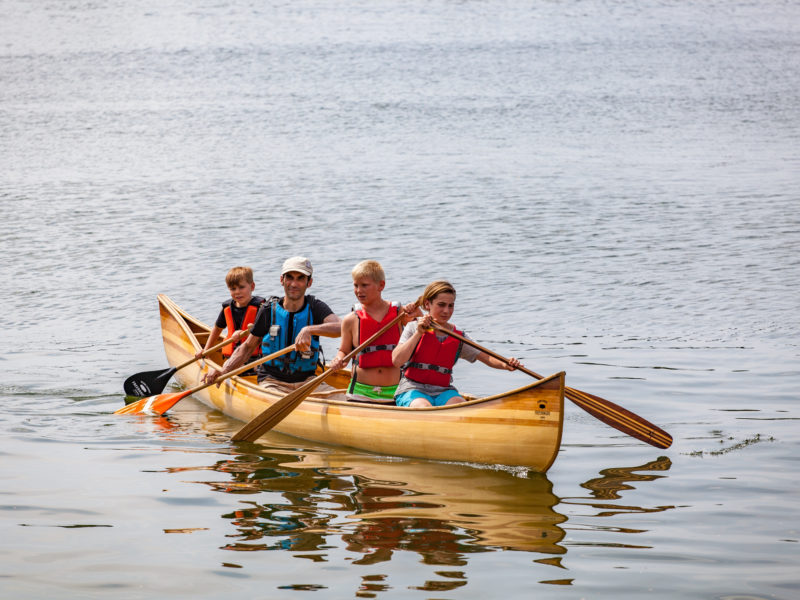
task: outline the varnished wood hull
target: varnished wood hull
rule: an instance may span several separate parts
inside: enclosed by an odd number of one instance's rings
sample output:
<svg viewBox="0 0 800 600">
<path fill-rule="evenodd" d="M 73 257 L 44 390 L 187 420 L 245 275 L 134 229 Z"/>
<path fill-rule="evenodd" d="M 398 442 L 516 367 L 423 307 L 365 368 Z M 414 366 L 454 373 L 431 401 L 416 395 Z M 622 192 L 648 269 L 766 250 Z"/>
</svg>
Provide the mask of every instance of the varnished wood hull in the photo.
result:
<svg viewBox="0 0 800 600">
<path fill-rule="evenodd" d="M 543 473 L 551 466 L 558 453 L 563 425 L 564 393 L 564 376 L 562 372 L 511 391 L 487 397 L 470 399 L 466 403 L 444 407 L 414 409 L 347 402 L 343 394 L 335 390 L 311 395 L 274 429 L 279 432 L 328 444 L 347 446 L 382 454 L 438 460 L 525 466 Z M 261 387 L 249 378 L 233 377 L 224 381 L 220 387 L 210 386 L 193 395 L 203 403 L 241 421 L 250 421 L 286 393 Z M 166 358 L 173 367 L 184 362 L 201 349 L 210 328 L 186 313 L 166 296 L 158 295 Z M 216 361 L 207 359 L 202 363 L 194 363 L 178 371 L 174 376 L 187 387 L 196 385 L 208 368 L 216 366 L 221 358 Z M 345 372 L 329 377 L 326 382 L 337 388 L 345 388 L 349 377 Z"/>
</svg>

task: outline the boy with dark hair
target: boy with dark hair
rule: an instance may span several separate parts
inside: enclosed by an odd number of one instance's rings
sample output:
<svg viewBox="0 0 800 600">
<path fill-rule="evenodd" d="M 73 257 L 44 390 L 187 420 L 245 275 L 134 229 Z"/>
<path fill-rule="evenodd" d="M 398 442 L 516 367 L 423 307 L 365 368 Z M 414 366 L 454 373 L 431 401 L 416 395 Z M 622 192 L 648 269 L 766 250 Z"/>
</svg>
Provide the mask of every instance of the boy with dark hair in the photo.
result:
<svg viewBox="0 0 800 600">
<path fill-rule="evenodd" d="M 222 303 L 222 308 L 202 350 L 195 354 L 198 359 L 205 350 L 214 346 L 221 337 L 223 330 L 228 330 L 225 337 L 229 337 L 237 331 L 246 329 L 255 322 L 258 309 L 266 300 L 259 296 L 252 296 L 255 286 L 252 268 L 243 266 L 237 266 L 229 270 L 225 279 L 231 298 Z M 227 360 L 246 337 L 223 347 L 222 354 Z M 248 362 L 257 359 L 261 354 L 260 348 L 256 348 L 250 355 Z M 254 375 L 255 371 L 247 371 L 242 375 Z"/>
</svg>

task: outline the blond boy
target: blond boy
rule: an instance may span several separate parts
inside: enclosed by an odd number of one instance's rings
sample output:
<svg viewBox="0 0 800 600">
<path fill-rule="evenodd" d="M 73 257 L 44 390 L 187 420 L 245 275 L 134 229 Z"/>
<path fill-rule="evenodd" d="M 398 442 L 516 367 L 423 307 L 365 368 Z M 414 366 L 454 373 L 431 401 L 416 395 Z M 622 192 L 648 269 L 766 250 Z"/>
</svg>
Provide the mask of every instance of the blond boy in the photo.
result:
<svg viewBox="0 0 800 600">
<path fill-rule="evenodd" d="M 394 393 L 400 378 L 400 369 L 392 364 L 392 351 L 397 344 L 404 325 L 421 313 L 414 302 L 403 308 L 399 303 L 386 301 L 381 295 L 386 285 L 384 269 L 376 260 L 366 260 L 357 264 L 351 272 L 355 295 L 358 301 L 353 311 L 342 319 L 342 339 L 340 347 L 330 366 L 335 371 L 347 366 L 343 358 L 403 312 L 406 313 L 399 323 L 385 332 L 354 359 L 351 379 L 347 394 L 348 400 L 386 404 L 394 404 Z"/>
</svg>

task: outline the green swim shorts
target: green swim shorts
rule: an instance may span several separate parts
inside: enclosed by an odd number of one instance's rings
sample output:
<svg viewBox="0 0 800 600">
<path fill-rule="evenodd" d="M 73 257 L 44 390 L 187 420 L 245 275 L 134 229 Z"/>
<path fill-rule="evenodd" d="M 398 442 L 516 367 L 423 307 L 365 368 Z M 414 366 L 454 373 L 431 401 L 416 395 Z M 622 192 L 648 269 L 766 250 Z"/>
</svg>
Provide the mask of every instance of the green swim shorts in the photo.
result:
<svg viewBox="0 0 800 600">
<path fill-rule="evenodd" d="M 394 394 L 398 385 L 386 386 L 373 386 L 351 381 L 348 389 L 347 396 L 348 400 L 355 401 L 368 402 L 384 404 L 394 404 Z"/>
</svg>

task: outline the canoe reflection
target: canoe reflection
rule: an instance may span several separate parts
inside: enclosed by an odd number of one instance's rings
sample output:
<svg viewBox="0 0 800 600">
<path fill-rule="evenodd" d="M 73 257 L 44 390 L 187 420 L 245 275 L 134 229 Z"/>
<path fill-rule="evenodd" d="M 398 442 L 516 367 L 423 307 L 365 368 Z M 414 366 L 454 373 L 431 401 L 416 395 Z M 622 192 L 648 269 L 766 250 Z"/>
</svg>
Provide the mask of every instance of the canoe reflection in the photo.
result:
<svg viewBox="0 0 800 600">
<path fill-rule="evenodd" d="M 423 462 L 378 463 L 363 460 L 342 468 L 341 473 L 351 473 L 358 491 L 353 496 L 355 511 L 349 518 L 358 522 L 359 526 L 354 534 L 345 537 L 350 549 L 365 552 L 374 547 L 377 555 L 388 554 L 394 548 L 419 552 L 426 561 L 432 557 L 436 564 L 463 564 L 454 556 L 463 551 L 463 540 L 468 544 L 467 553 L 489 548 L 510 549 L 559 554 L 566 552 L 559 544 L 566 532 L 558 525 L 567 519 L 552 508 L 560 501 L 552 492 L 552 485 L 545 475 L 537 473 L 519 476 L 507 471 L 483 469 L 464 465 Z M 380 559 L 376 556 L 369 559 L 374 562 Z"/>
<path fill-rule="evenodd" d="M 280 450 L 238 454 L 203 468 L 227 474 L 231 480 L 201 482 L 219 492 L 246 495 L 280 494 L 280 501 L 244 501 L 237 511 L 223 515 L 237 528 L 236 541 L 225 546 L 229 550 L 248 551 L 287 549 L 298 552 L 312 552 L 331 548 L 330 536 L 338 536 L 350 551 L 362 554 L 356 564 L 367 564 L 389 560 L 396 550 L 418 552 L 427 564 L 464 565 L 463 554 L 506 548 L 563 555 L 565 548 L 559 545 L 565 531 L 558 525 L 567 519 L 552 508 L 560 501 L 552 492 L 552 485 L 545 475 L 536 473 L 518 476 L 511 472 L 429 461 L 397 460 L 347 453 Z M 170 471 L 199 470 L 195 467 Z"/>
<path fill-rule="evenodd" d="M 315 446 L 301 449 L 302 441 L 278 434 L 270 434 L 267 444 L 244 444 L 228 448 L 231 456 L 206 467 L 170 470 L 210 470 L 228 475 L 224 481 L 200 481 L 218 492 L 241 495 L 238 509 L 223 515 L 235 529 L 224 549 L 248 552 L 275 549 L 291 550 L 299 558 L 325 562 L 327 549 L 343 548 L 358 555 L 354 564 L 373 564 L 391 560 L 394 552 L 416 552 L 426 564 L 457 566 L 466 565 L 467 554 L 507 549 L 559 556 L 566 554 L 564 521 L 568 518 L 554 509 L 558 504 L 592 506 L 607 513 L 660 511 L 670 507 L 643 508 L 613 504 L 622 491 L 634 488 L 632 484 L 660 478 L 672 465 L 666 456 L 636 467 L 603 469 L 599 476 L 581 484 L 591 492 L 591 497 L 561 499 L 555 495 L 546 474 L 410 459 L 396 459 L 352 452 L 345 449 Z M 212 436 L 220 433 L 212 417 L 203 429 Z"/>
</svg>

